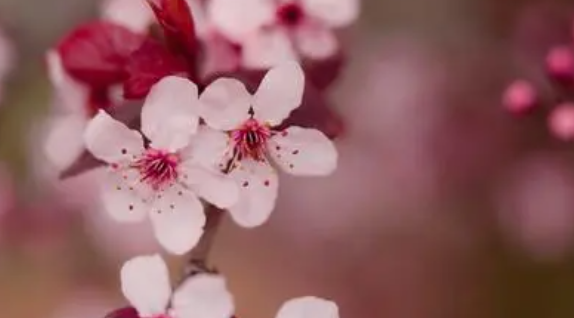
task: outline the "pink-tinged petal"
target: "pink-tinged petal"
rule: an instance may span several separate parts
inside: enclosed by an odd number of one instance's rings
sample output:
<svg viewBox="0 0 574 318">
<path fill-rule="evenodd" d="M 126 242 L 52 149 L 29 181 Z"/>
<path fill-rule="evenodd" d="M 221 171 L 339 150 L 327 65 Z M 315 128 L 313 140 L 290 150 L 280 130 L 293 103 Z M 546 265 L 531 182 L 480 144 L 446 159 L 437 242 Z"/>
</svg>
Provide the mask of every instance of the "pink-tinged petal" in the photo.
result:
<svg viewBox="0 0 574 318">
<path fill-rule="evenodd" d="M 274 136 L 269 142 L 268 147 L 270 154 L 276 163 L 286 172 L 290 174 L 304 176 L 323 176 L 331 174 L 337 168 L 338 154 L 334 144 L 320 131 L 313 129 L 307 129 L 299 127 L 290 127 Z"/>
<path fill-rule="evenodd" d="M 258 90 L 254 96 L 253 107 L 256 119 L 274 126 L 281 124 L 291 113 L 295 109 L 301 105 L 305 86 L 305 76 L 299 64 L 295 62 L 286 62 L 270 70 L 264 78 Z"/>
<path fill-rule="evenodd" d="M 231 130 L 236 128 L 249 118 L 249 112 L 252 102 L 252 97 L 245 87 L 243 83 L 235 79 L 227 78 L 221 78 L 216 80 L 206 88 L 200 97 L 200 115 L 210 127 L 220 130 L 226 131 Z"/>
<path fill-rule="evenodd" d="M 233 316 L 234 310 L 233 298 L 232 294 L 228 291 L 225 280 L 222 276 L 209 274 L 199 274 L 189 278 L 175 291 L 173 299 L 173 310 L 176 316 L 180 318 L 229 318 Z"/>
<path fill-rule="evenodd" d="M 250 228 L 259 226 L 266 222 L 270 216 L 274 208 L 278 193 L 279 182 L 277 174 L 269 164 L 247 160 L 242 160 L 240 164 L 228 175 L 236 181 L 239 188 L 239 199 L 236 205 L 229 208 L 230 213 L 235 222 L 244 227 Z"/>
<path fill-rule="evenodd" d="M 116 23 L 138 33 L 147 33 L 147 30 L 154 21 L 154 16 L 152 11 L 144 0 L 107 0 L 103 2 L 102 11 L 102 17 L 106 20 Z"/>
<path fill-rule="evenodd" d="M 549 73 L 553 76 L 560 78 L 571 78 L 574 74 L 574 51 L 568 46 L 558 46 L 551 49 L 548 54 L 546 58 L 546 65 Z"/>
<path fill-rule="evenodd" d="M 260 28 L 273 22 L 275 17 L 275 6 L 272 0 L 243 0 L 239 1 L 233 0 L 213 0 L 208 2 L 208 14 L 211 18 L 213 23 L 218 30 L 220 32 L 232 40 L 240 43 L 244 40 L 246 36 L 258 31 Z"/>
<path fill-rule="evenodd" d="M 548 125 L 552 133 L 555 137 L 565 141 L 570 141 L 574 139 L 574 103 L 566 103 L 559 105 L 554 109 L 553 109 L 548 118 Z"/>
<path fill-rule="evenodd" d="M 84 140 L 82 137 L 87 124 L 87 119 L 76 115 L 66 115 L 56 116 L 50 120 L 44 148 L 47 159 L 59 170 L 69 167 L 81 155 L 84 150 Z"/>
<path fill-rule="evenodd" d="M 290 36 L 283 28 L 266 28 L 247 36 L 241 41 L 242 47 L 242 64 L 245 68 L 252 69 L 268 69 L 288 61 L 298 60 L 298 55 L 294 49 Z"/>
<path fill-rule="evenodd" d="M 239 196 L 239 190 L 235 181 L 228 176 L 218 171 L 209 170 L 195 166 L 184 167 L 185 178 L 183 181 L 193 192 L 218 208 L 224 209 L 233 206 L 238 202 Z"/>
<path fill-rule="evenodd" d="M 196 135 L 192 136 L 188 147 L 180 151 L 181 156 L 183 161 L 202 166 L 212 170 L 222 170 L 226 167 L 223 165 L 225 160 L 224 158 L 229 151 L 230 148 L 229 135 L 221 131 L 212 129 L 206 126 L 201 126 Z"/>
<path fill-rule="evenodd" d="M 277 314 L 276 318 L 339 318 L 339 310 L 337 305 L 333 302 L 312 296 L 298 298 L 286 301 Z"/>
<path fill-rule="evenodd" d="M 173 186 L 158 195 L 157 195 L 152 211 L 150 215 L 155 235 L 162 246 L 171 253 L 178 255 L 182 255 L 194 248 L 203 234 L 203 230 L 206 220 L 203 207 L 201 203 L 194 193 L 179 186 Z"/>
<path fill-rule="evenodd" d="M 122 82 L 126 77 L 125 66 L 130 55 L 141 46 L 144 40 L 142 35 L 135 33 L 124 27 L 110 22 L 100 21 L 85 24 L 77 28 L 60 42 L 57 49 L 61 56 L 64 68 L 75 79 L 94 87 L 105 87 Z"/>
<path fill-rule="evenodd" d="M 162 258 L 157 254 L 152 256 L 139 256 L 125 262 L 121 270 L 121 286 L 123 294 L 142 317 L 154 317 L 157 315 L 164 314 L 167 309 L 172 293 L 169 278 L 169 274 L 167 266 Z"/>
<path fill-rule="evenodd" d="M 334 56 L 338 51 L 338 42 L 333 32 L 329 29 L 319 24 L 307 23 L 297 29 L 294 36 L 296 45 L 301 54 L 308 58 L 315 60 L 322 60 Z"/>
<path fill-rule="evenodd" d="M 331 27 L 342 27 L 350 24 L 358 19 L 360 8 L 360 0 L 301 0 L 307 13 L 312 16 L 319 19 L 324 23 Z"/>
<path fill-rule="evenodd" d="M 168 44 L 173 52 L 180 53 L 187 57 L 189 61 L 195 61 L 198 53 L 198 43 L 195 31 L 195 26 L 189 6 L 185 0 L 147 0 L 156 16 L 158 22 L 162 28 Z"/>
<path fill-rule="evenodd" d="M 293 126 L 299 126 L 307 128 L 314 128 L 320 130 L 330 138 L 335 138 L 344 133 L 344 124 L 343 120 L 328 101 L 322 92 L 310 80 L 306 80 L 305 90 L 301 106 L 294 110 L 291 114 L 281 125 L 275 128 L 281 130 Z M 249 91 L 255 91 L 266 74 L 260 71 L 249 71 L 243 70 L 232 74 L 237 78 L 247 85 Z"/>
<path fill-rule="evenodd" d="M 141 222 L 145 219 L 151 209 L 149 202 L 150 191 L 145 186 L 139 179 L 139 173 L 134 170 L 126 170 L 122 171 L 116 170 L 105 174 L 101 183 L 101 196 L 103 207 L 115 221 L 125 223 Z"/>
<path fill-rule="evenodd" d="M 198 89 L 196 85 L 187 79 L 175 76 L 171 76 L 163 79 L 152 88 L 144 104 L 141 117 L 142 129 L 143 133 L 150 139 L 153 148 L 167 150 L 173 152 L 186 147 L 191 136 L 196 133 L 199 124 L 198 109 Z"/>
<path fill-rule="evenodd" d="M 146 97 L 152 86 L 163 78 L 172 75 L 178 75 L 192 78 L 191 67 L 183 57 L 171 53 L 165 46 L 154 40 L 148 39 L 142 46 L 131 55 L 127 63 L 126 68 L 128 75 L 127 80 L 123 83 L 124 97 L 128 99 L 140 99 Z"/>
<path fill-rule="evenodd" d="M 56 92 L 56 97 L 55 106 L 63 110 L 64 111 L 76 113 L 80 115 L 88 115 L 85 107 L 89 97 L 89 92 L 87 88 L 76 81 L 69 76 L 64 69 L 62 63 L 59 53 L 55 50 L 50 50 L 46 55 L 46 59 L 49 79 Z"/>
<path fill-rule="evenodd" d="M 144 151 L 143 138 L 138 132 L 131 130 L 122 123 L 114 119 L 104 111 L 100 111 L 88 124 L 84 135 L 84 139 L 86 147 L 95 157 L 109 163 L 117 163 L 127 160 L 131 160 L 136 156 L 140 155 Z"/>
<path fill-rule="evenodd" d="M 209 32 L 205 35 L 203 43 L 204 45 L 203 49 L 204 51 L 201 71 L 201 75 L 207 77 L 226 72 L 232 72 L 238 69 L 241 64 L 241 55 L 239 47 L 232 43 L 221 35 L 215 32 Z"/>
<path fill-rule="evenodd" d="M 509 111 L 514 114 L 522 114 L 529 111 L 536 106 L 536 104 L 538 101 L 538 94 L 536 90 L 533 85 L 529 82 L 525 80 L 517 80 L 508 87 L 504 93 L 503 98 L 503 104 L 505 108 Z"/>
</svg>

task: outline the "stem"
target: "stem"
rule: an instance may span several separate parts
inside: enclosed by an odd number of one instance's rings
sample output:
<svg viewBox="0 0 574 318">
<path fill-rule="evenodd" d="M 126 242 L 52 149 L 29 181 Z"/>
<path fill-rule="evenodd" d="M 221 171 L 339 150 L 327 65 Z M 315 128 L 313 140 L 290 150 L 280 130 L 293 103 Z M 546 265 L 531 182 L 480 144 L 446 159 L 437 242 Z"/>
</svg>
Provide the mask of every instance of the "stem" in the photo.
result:
<svg viewBox="0 0 574 318">
<path fill-rule="evenodd" d="M 207 207 L 206 216 L 207 218 L 204 233 L 196 247 L 190 252 L 189 257 L 184 269 L 184 279 L 199 273 L 211 272 L 215 271 L 208 266 L 208 258 L 211 250 L 220 224 L 223 217 L 224 211 L 212 206 Z"/>
</svg>

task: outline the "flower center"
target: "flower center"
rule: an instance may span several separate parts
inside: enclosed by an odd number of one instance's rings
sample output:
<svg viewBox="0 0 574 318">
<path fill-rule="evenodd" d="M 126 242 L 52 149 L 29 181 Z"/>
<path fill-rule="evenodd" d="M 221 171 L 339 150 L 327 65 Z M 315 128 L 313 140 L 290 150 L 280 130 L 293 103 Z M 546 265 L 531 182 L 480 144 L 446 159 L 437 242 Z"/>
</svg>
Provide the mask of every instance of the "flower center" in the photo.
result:
<svg viewBox="0 0 574 318">
<path fill-rule="evenodd" d="M 234 143 L 234 158 L 241 160 L 244 158 L 251 158 L 258 161 L 262 161 L 265 160 L 265 154 L 267 141 L 271 136 L 271 130 L 267 125 L 263 125 L 254 119 L 249 119 L 238 129 L 231 132 L 231 137 Z"/>
<path fill-rule="evenodd" d="M 285 3 L 287 4 L 280 5 L 277 11 L 277 16 L 280 23 L 289 27 L 293 27 L 298 25 L 303 19 L 305 14 L 302 8 L 299 4 L 295 3 Z"/>
<path fill-rule="evenodd" d="M 178 175 L 177 168 L 181 158 L 176 154 L 150 148 L 131 166 L 139 171 L 141 176 L 140 181 L 145 182 L 155 190 L 157 190 L 171 183 L 177 179 Z"/>
</svg>

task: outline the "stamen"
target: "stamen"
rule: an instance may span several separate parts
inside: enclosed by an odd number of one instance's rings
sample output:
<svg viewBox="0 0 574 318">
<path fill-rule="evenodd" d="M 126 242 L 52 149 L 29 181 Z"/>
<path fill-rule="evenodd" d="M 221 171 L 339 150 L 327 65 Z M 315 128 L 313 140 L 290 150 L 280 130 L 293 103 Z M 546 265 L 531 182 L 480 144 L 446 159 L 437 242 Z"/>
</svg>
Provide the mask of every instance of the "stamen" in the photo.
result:
<svg viewBox="0 0 574 318">
<path fill-rule="evenodd" d="M 265 159 L 266 148 L 267 142 L 271 136 L 271 130 L 267 125 L 263 125 L 254 119 L 249 119 L 244 123 L 242 127 L 232 132 L 231 137 L 234 143 L 234 152 L 233 157 L 237 160 L 241 160 L 244 158 L 250 158 L 259 161 L 264 161 Z"/>
<path fill-rule="evenodd" d="M 177 179 L 178 175 L 177 168 L 181 158 L 176 154 L 162 151 L 150 148 L 146 151 L 142 157 L 132 164 L 132 167 L 138 170 L 140 174 L 140 182 L 144 183 L 144 182 L 151 186 L 155 190 L 159 190 L 172 183 Z"/>
</svg>

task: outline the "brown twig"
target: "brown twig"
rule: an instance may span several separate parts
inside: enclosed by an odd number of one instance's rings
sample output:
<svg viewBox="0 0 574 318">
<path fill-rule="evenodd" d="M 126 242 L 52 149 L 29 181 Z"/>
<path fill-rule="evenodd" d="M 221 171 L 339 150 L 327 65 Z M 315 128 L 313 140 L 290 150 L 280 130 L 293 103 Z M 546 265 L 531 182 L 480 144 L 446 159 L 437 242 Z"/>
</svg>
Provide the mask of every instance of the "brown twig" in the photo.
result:
<svg viewBox="0 0 574 318">
<path fill-rule="evenodd" d="M 223 217 L 224 211 L 212 206 L 208 206 L 206 213 L 207 218 L 205 227 L 204 228 L 204 233 L 196 247 L 190 252 L 189 257 L 184 269 L 183 280 L 198 273 L 215 272 L 215 270 L 208 265 L 208 258 L 214 243 L 219 226 Z"/>
</svg>

